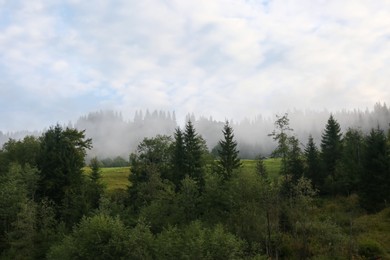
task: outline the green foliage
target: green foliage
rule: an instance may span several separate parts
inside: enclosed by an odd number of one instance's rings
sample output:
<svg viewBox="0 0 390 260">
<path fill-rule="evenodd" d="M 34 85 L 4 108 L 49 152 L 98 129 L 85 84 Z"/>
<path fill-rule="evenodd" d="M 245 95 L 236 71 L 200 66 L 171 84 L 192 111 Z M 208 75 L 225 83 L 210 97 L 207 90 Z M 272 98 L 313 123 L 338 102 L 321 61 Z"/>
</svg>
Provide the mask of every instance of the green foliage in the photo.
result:
<svg viewBox="0 0 390 260">
<path fill-rule="evenodd" d="M 202 138 L 200 138 L 196 132 L 194 127 L 190 120 L 188 121 L 185 128 L 184 137 L 184 144 L 185 148 L 184 155 L 184 173 L 193 179 L 197 182 L 200 189 L 202 189 L 204 185 L 204 160 L 203 162 L 204 147 L 202 142 Z"/>
<path fill-rule="evenodd" d="M 226 120 L 223 131 L 224 139 L 219 141 L 220 150 L 219 148 L 218 153 L 219 161 L 218 159 L 219 170 L 218 172 L 222 175 L 225 180 L 231 179 L 234 170 L 239 168 L 241 165 L 240 159 L 238 156 L 239 152 L 237 149 L 237 143 L 234 139 L 233 129 Z"/>
<path fill-rule="evenodd" d="M 305 163 L 305 177 L 306 177 L 311 180 L 314 187 L 318 188 L 322 187 L 323 183 L 322 184 L 323 178 L 321 175 L 323 173 L 321 172 L 320 163 L 319 152 L 315 144 L 312 136 L 310 135 L 308 139 L 308 142 L 306 146 L 304 151 Z"/>
<path fill-rule="evenodd" d="M 232 234 L 225 231 L 223 227 L 220 224 L 210 228 L 205 227 L 201 222 L 196 221 L 180 229 L 170 227 L 157 236 L 156 243 L 159 254 L 158 258 L 161 259 L 238 259 L 243 257 L 244 243 Z"/>
<path fill-rule="evenodd" d="M 12 223 L 12 230 L 8 234 L 8 242 L 10 246 L 10 249 L 8 253 L 9 257 L 16 259 L 34 259 L 36 254 L 36 249 L 35 244 L 37 233 L 36 204 L 32 201 L 27 201 L 21 205 L 21 209 L 17 215 L 16 221 Z"/>
<path fill-rule="evenodd" d="M 358 130 L 352 129 L 348 129 L 344 136 L 343 143 L 342 155 L 340 161 L 336 166 L 335 179 L 335 189 L 338 194 L 348 195 L 352 193 L 357 191 L 358 182 L 362 171 L 362 167 L 364 144 L 364 138 L 362 132 Z"/>
<path fill-rule="evenodd" d="M 88 218 L 83 218 L 81 222 L 74 229 L 71 234 L 64 238 L 61 243 L 51 248 L 48 254 L 48 259 L 119 259 L 127 256 L 129 250 L 128 245 L 129 234 L 128 230 L 119 219 L 103 215 L 98 215 Z"/>
<path fill-rule="evenodd" d="M 65 130 L 60 126 L 58 125 L 53 128 L 51 128 L 41 136 L 41 152 L 38 159 L 38 167 L 40 171 L 40 179 L 37 193 L 40 199 L 46 197 L 55 202 L 58 206 L 65 203 L 62 201 L 69 195 L 73 193 L 78 194 L 83 184 L 83 180 L 82 169 L 84 165 L 85 151 L 91 147 L 91 139 L 85 139 L 84 131 L 79 131 L 75 129 L 66 128 Z"/>
<path fill-rule="evenodd" d="M 359 241 L 358 250 L 359 255 L 366 258 L 367 259 L 381 259 L 382 254 L 383 256 L 384 251 L 380 244 L 377 242 L 369 238 L 364 238 Z"/>
<path fill-rule="evenodd" d="M 288 132 L 293 130 L 289 125 L 289 120 L 288 115 L 287 113 L 282 116 L 280 116 L 276 115 L 277 119 L 274 124 L 276 129 L 268 136 L 272 136 L 274 140 L 278 142 L 277 148 L 273 151 L 272 155 L 275 157 L 281 157 L 281 163 L 280 172 L 283 176 L 284 175 L 288 174 L 288 166 L 287 159 L 289 150 L 288 137 Z"/>
<path fill-rule="evenodd" d="M 364 151 L 363 164 L 363 168 L 360 180 L 360 185 L 359 194 L 362 206 L 366 209 L 371 212 L 379 211 L 385 207 L 387 202 L 390 201 L 390 170 L 389 149 L 387 145 L 386 137 L 382 129 L 372 129 L 369 136 L 366 137 L 366 145 Z"/>
<path fill-rule="evenodd" d="M 0 153 L 0 174 L 8 171 L 8 167 L 13 163 L 20 164 L 23 168 L 25 165 L 29 165 L 32 167 L 36 167 L 37 163 L 37 156 L 40 150 L 40 141 L 36 137 L 32 136 L 27 136 L 22 140 L 18 141 L 11 139 L 3 145 L 3 149 Z"/>
<path fill-rule="evenodd" d="M 292 179 L 295 183 L 299 178 L 303 176 L 304 172 L 304 166 L 302 158 L 302 152 L 299 146 L 299 140 L 295 137 L 293 136 L 288 138 L 288 143 L 287 164 L 287 170 L 288 174 L 291 174 L 292 178 Z"/>
<path fill-rule="evenodd" d="M 161 174 L 164 178 L 168 176 L 170 167 L 171 157 L 171 147 L 172 141 L 170 137 L 166 136 L 159 135 L 153 138 L 146 138 L 138 145 L 136 153 L 131 154 L 130 158 L 131 168 L 131 173 L 132 173 L 129 177 L 130 181 L 134 186 L 146 181 L 155 173 Z"/>
<path fill-rule="evenodd" d="M 326 123 L 325 129 L 322 135 L 321 144 L 321 159 L 324 167 L 323 171 L 324 171 L 323 178 L 329 178 L 331 181 L 330 185 L 334 185 L 332 183 L 335 179 L 335 172 L 337 163 L 340 159 L 342 155 L 342 135 L 339 124 L 334 118 L 332 114 Z"/>
<path fill-rule="evenodd" d="M 175 141 L 173 146 L 172 165 L 172 181 L 176 186 L 177 190 L 179 186 L 182 179 L 183 180 L 185 176 L 185 150 L 184 137 L 182 131 L 178 128 L 177 128 L 174 135 Z"/>
<path fill-rule="evenodd" d="M 268 178 L 268 174 L 264 161 L 264 159 L 259 155 L 256 160 L 256 174 L 262 178 L 266 179 Z"/>
</svg>

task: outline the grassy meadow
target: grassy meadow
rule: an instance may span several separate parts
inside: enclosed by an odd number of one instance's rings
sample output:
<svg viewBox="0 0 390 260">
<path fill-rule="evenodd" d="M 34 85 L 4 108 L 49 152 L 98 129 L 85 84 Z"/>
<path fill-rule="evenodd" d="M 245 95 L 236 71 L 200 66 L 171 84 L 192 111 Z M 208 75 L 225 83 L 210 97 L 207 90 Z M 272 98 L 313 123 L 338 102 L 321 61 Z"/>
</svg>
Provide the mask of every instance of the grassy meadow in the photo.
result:
<svg viewBox="0 0 390 260">
<path fill-rule="evenodd" d="M 101 172 L 102 182 L 106 187 L 106 192 L 111 192 L 118 189 L 127 189 L 129 184 L 128 177 L 130 173 L 130 167 L 110 167 L 108 168 L 100 168 Z M 280 164 L 280 159 L 271 158 L 264 160 L 264 163 L 268 173 L 271 178 L 275 178 L 278 176 Z M 255 160 L 242 160 L 242 166 L 240 171 L 248 173 L 254 173 L 256 169 L 256 165 L 257 161 Z M 89 167 L 85 167 L 84 170 L 85 173 L 88 174 L 92 171 Z"/>
</svg>

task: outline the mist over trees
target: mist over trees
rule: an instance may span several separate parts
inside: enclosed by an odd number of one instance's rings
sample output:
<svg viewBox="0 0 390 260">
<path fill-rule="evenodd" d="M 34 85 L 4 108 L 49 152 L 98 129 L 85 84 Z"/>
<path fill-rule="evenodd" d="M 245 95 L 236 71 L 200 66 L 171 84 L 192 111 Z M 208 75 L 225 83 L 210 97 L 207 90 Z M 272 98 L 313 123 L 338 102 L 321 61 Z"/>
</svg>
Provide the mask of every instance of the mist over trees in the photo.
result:
<svg viewBox="0 0 390 260">
<path fill-rule="evenodd" d="M 84 130 L 57 125 L 48 129 L 39 137 L 27 136 L 22 140 L 8 140 L 0 151 L 0 258 L 7 259 L 260 259 L 387 259 L 390 251 L 384 242 L 387 238 L 390 194 L 390 132 L 373 125 L 368 134 L 353 127 L 344 132 L 335 116 L 331 114 L 324 125 L 319 146 L 309 134 L 306 148 L 301 150 L 301 143 L 290 124 L 288 113 L 277 117 L 273 124 L 274 130 L 267 136 L 276 144 L 272 154 L 278 158 L 266 159 L 279 167 L 269 175 L 261 156 L 255 161 L 239 159 L 234 127 L 227 121 L 218 131 L 220 135 L 217 148 L 217 158 L 211 155 L 203 138 L 190 119 L 182 130 L 179 126 L 172 134 L 144 137 L 130 157 L 131 167 L 126 167 L 129 182 L 127 188 L 108 191 L 102 183 L 98 158 L 92 158 L 86 168 L 86 156 L 93 143 Z M 363 218 L 374 220 L 374 232 L 380 231 L 379 235 L 371 238 L 367 235 L 369 222 Z M 120 124 L 126 124 L 119 113 L 111 113 Z M 364 225 L 358 223 L 358 219 L 363 219 Z"/>
<path fill-rule="evenodd" d="M 88 159 L 97 156 L 100 160 L 108 158 L 115 159 L 119 156 L 127 161 L 128 155 L 136 150 L 138 144 L 146 137 L 153 137 L 159 134 L 172 136 L 178 126 L 191 120 L 194 126 L 205 141 L 210 151 L 217 146 L 222 136 L 220 132 L 225 122 L 202 116 L 197 117 L 193 114 L 188 114 L 184 122 L 177 122 L 175 112 L 155 111 L 151 112 L 136 111 L 133 119 L 129 119 L 120 112 L 110 111 L 103 111 L 93 112 L 81 117 L 75 123 L 71 123 L 67 125 L 85 131 L 86 137 L 93 139 L 93 147 L 88 153 Z M 239 156 L 243 158 L 253 159 L 259 154 L 269 156 L 275 148 L 275 142 L 268 136 L 274 129 L 275 118 L 259 115 L 252 119 L 248 118 L 238 122 L 233 120 L 229 122 L 234 130 L 235 138 L 238 144 Z M 340 131 L 345 132 L 350 128 L 359 130 L 364 134 L 368 134 L 373 126 L 377 126 L 385 131 L 389 130 L 390 116 L 390 109 L 386 104 L 376 103 L 372 110 L 345 110 L 332 112 L 333 117 L 340 125 Z M 290 127 L 294 130 L 294 136 L 305 143 L 310 134 L 314 143 L 320 145 L 323 131 L 331 112 L 326 110 L 321 111 L 307 110 L 303 111 L 297 110 L 287 111 Z M 0 146 L 11 138 L 18 140 L 27 135 L 40 136 L 38 132 L 23 131 L 14 133 L 0 133 Z"/>
</svg>

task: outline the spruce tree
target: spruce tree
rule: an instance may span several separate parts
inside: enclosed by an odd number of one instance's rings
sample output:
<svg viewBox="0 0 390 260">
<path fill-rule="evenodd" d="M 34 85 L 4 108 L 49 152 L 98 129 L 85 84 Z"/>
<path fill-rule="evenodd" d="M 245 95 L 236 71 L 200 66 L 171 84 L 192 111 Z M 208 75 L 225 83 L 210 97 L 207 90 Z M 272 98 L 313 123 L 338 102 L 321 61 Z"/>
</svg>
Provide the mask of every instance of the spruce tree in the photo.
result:
<svg viewBox="0 0 390 260">
<path fill-rule="evenodd" d="M 321 173 L 319 165 L 320 163 L 319 153 L 318 149 L 315 144 L 312 136 L 310 135 L 308 139 L 308 142 L 304 151 L 304 155 L 306 163 L 305 172 L 306 177 L 311 180 L 315 188 L 318 188 L 322 186 L 322 182 L 323 178 L 321 177 Z"/>
<path fill-rule="evenodd" d="M 176 188 L 178 188 L 181 182 L 185 177 L 185 150 L 184 137 L 183 132 L 179 129 L 181 128 L 177 128 L 175 132 L 174 137 L 175 140 L 173 145 L 172 166 L 172 181 L 176 186 Z"/>
<path fill-rule="evenodd" d="M 238 156 L 239 152 L 237 149 L 237 143 L 234 139 L 233 129 L 232 129 L 227 120 L 223 130 L 224 139 L 219 141 L 220 150 L 218 150 L 219 160 L 218 162 L 221 175 L 222 175 L 225 180 L 229 179 L 233 175 L 233 171 L 241 166 L 241 162 Z"/>
<path fill-rule="evenodd" d="M 324 131 L 322 135 L 321 146 L 321 157 L 323 165 L 324 177 L 334 181 L 335 175 L 336 165 L 342 154 L 342 135 L 339 124 L 334 118 L 331 114 Z"/>
<path fill-rule="evenodd" d="M 196 132 L 194 127 L 190 120 L 188 121 L 185 128 L 184 139 L 184 145 L 185 149 L 184 154 L 184 173 L 186 174 L 197 182 L 200 188 L 203 188 L 204 184 L 203 168 L 202 155 L 202 144 L 200 138 Z"/>
<path fill-rule="evenodd" d="M 344 136 L 343 143 L 343 147 L 342 154 L 340 162 L 336 168 L 336 185 L 339 193 L 346 195 L 348 195 L 356 191 L 357 182 L 362 170 L 362 164 L 363 142 L 363 135 L 361 131 L 354 129 L 348 129 Z"/>
<path fill-rule="evenodd" d="M 372 129 L 370 133 L 366 138 L 365 147 L 363 158 L 363 168 L 360 180 L 359 191 L 359 196 L 362 206 L 370 212 L 378 211 L 387 206 L 390 200 L 390 169 L 389 150 L 388 150 L 386 137 L 382 129 Z"/>
<path fill-rule="evenodd" d="M 293 136 L 288 138 L 289 150 L 288 149 L 287 164 L 287 170 L 288 174 L 291 174 L 292 180 L 295 182 L 297 182 L 299 178 L 303 175 L 304 171 L 304 167 L 302 158 L 302 154 L 301 150 L 299 146 L 299 140 L 295 137 Z"/>
</svg>

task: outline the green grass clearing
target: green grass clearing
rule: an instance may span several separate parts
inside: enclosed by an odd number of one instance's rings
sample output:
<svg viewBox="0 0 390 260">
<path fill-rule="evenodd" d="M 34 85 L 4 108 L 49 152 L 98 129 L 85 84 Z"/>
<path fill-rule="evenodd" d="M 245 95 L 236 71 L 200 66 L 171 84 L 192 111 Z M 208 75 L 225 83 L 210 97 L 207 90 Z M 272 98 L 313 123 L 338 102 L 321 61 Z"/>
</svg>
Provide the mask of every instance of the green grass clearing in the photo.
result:
<svg viewBox="0 0 390 260">
<path fill-rule="evenodd" d="M 128 177 L 130 173 L 130 167 L 112 167 L 108 168 L 101 168 L 102 183 L 106 186 L 106 190 L 109 192 L 119 189 L 126 189 L 129 185 Z M 270 177 L 274 178 L 278 177 L 280 164 L 280 159 L 271 158 L 264 160 L 265 166 L 267 170 Z M 242 160 L 242 167 L 240 170 L 247 173 L 255 173 L 257 160 Z M 89 167 L 85 167 L 84 172 L 89 175 L 91 171 Z"/>
</svg>

